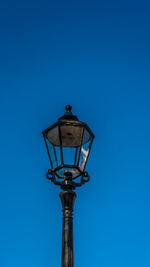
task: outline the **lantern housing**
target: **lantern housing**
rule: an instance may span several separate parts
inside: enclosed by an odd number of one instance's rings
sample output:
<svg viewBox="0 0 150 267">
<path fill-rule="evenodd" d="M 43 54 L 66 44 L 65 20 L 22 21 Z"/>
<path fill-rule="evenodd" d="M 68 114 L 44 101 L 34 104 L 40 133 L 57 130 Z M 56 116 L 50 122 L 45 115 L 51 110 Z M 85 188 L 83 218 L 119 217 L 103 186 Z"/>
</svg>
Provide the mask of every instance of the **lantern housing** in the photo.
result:
<svg viewBox="0 0 150 267">
<path fill-rule="evenodd" d="M 73 115 L 71 111 L 72 107 L 69 105 L 67 105 L 65 115 L 59 118 L 57 122 L 42 132 L 45 142 L 50 162 L 51 166 L 51 172 L 60 179 L 64 179 L 66 173 L 71 173 L 72 180 L 82 175 L 83 175 L 92 144 L 94 137 L 94 135 L 86 123 L 79 121 L 77 117 Z"/>
</svg>

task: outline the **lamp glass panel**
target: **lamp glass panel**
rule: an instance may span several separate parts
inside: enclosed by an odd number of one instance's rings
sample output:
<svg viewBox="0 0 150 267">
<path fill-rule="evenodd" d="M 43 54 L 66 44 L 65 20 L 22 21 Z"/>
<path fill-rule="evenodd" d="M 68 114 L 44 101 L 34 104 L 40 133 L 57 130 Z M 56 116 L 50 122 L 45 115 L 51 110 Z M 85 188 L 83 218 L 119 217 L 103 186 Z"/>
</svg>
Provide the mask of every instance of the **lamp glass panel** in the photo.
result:
<svg viewBox="0 0 150 267">
<path fill-rule="evenodd" d="M 55 146 L 56 155 L 58 164 L 59 167 L 62 163 L 61 158 L 61 155 L 60 146 Z"/>
<path fill-rule="evenodd" d="M 82 144 L 80 157 L 79 162 L 79 167 L 81 170 L 82 171 L 84 170 L 88 155 L 89 155 L 90 145 L 92 141 L 92 137 L 86 129 L 84 129 L 83 141 Z"/>
<path fill-rule="evenodd" d="M 75 157 L 76 148 L 68 147 L 62 147 L 63 155 L 63 163 L 66 165 L 74 165 Z"/>
<path fill-rule="evenodd" d="M 65 125 L 60 127 L 61 136 L 62 144 L 63 147 L 76 147 L 80 146 L 82 138 L 82 133 L 83 127 L 79 126 L 75 126 Z"/>
<path fill-rule="evenodd" d="M 55 146 L 60 146 L 60 144 L 59 131 L 58 126 L 53 127 L 55 128 L 50 129 L 47 133 L 47 138 L 49 141 L 49 142 Z"/>
<path fill-rule="evenodd" d="M 46 140 L 49 151 L 50 157 L 51 157 L 52 165 L 53 165 L 52 168 L 54 169 L 59 166 L 61 165 L 61 159 L 60 146 L 59 131 L 58 126 L 55 126 L 55 127 L 49 130 L 46 135 Z"/>
<path fill-rule="evenodd" d="M 46 141 L 50 156 L 52 163 L 52 167 L 54 170 L 57 166 L 58 167 L 57 161 L 56 157 L 55 150 L 54 146 L 50 143 L 47 137 L 46 136 Z"/>
<path fill-rule="evenodd" d="M 74 164 L 76 167 L 78 163 L 79 151 L 80 151 L 80 147 L 76 147 L 75 155 Z"/>
</svg>

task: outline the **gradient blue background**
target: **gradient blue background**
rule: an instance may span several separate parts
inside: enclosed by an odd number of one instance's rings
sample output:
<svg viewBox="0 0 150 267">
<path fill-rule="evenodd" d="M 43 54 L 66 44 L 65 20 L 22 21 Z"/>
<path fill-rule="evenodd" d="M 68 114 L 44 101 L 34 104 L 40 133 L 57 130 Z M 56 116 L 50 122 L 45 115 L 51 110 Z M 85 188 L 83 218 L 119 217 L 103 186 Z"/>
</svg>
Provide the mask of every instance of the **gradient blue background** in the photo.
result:
<svg viewBox="0 0 150 267">
<path fill-rule="evenodd" d="M 75 267 L 89 267 L 93 266 L 108 267 L 150 267 L 150 261 L 150 6 L 149 1 L 53 1 L 6 1 L 0 4 L 0 133 L 0 267 L 7 267 L 55 267 L 61 265 L 61 237 L 62 217 L 61 206 L 59 195 L 60 189 L 45 178 L 45 174 L 49 166 L 49 162 L 41 131 L 56 121 L 64 112 L 64 106 L 70 103 L 73 107 L 73 111 L 82 120 L 88 123 L 95 134 L 95 138 L 87 167 L 91 177 L 90 182 L 77 190 L 77 198 L 75 204 L 74 221 Z"/>
</svg>

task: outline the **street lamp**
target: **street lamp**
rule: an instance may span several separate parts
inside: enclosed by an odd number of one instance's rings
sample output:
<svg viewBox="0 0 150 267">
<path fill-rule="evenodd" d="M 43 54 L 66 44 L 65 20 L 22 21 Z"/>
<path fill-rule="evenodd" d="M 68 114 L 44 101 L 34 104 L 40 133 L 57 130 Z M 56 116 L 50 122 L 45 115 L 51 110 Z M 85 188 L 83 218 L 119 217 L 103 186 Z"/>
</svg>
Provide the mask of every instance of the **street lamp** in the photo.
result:
<svg viewBox="0 0 150 267">
<path fill-rule="evenodd" d="M 72 107 L 69 105 L 67 105 L 65 114 L 54 124 L 42 132 L 45 142 L 50 162 L 51 168 L 47 173 L 47 178 L 55 184 L 60 186 L 63 191 L 60 194 L 63 210 L 63 223 L 62 246 L 62 267 L 73 267 L 74 265 L 73 233 L 73 207 L 76 196 L 76 194 L 73 190 L 77 187 L 89 181 L 89 176 L 85 169 L 85 168 L 92 144 L 94 137 L 94 135 L 88 126 L 84 123 L 78 120 L 78 118 L 71 113 Z"/>
</svg>

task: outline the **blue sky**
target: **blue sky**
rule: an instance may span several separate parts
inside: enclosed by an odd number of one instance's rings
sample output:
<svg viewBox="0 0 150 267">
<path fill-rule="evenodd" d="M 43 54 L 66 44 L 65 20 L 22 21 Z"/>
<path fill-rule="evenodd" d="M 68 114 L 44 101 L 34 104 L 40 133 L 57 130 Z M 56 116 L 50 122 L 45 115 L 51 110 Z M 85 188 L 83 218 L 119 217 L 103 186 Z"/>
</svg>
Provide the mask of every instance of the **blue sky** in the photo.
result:
<svg viewBox="0 0 150 267">
<path fill-rule="evenodd" d="M 38 267 L 61 266 L 61 238 L 62 216 L 59 194 L 60 190 L 44 177 L 49 167 L 49 162 L 41 132 L 63 115 L 65 105 L 70 103 L 73 107 L 73 111 L 80 119 L 88 124 L 96 136 L 93 145 L 87 166 L 87 170 L 91 177 L 90 182 L 77 190 L 74 215 L 75 266 L 82 267 L 100 266 L 105 267 L 150 267 L 150 261 L 150 103 L 150 5 L 148 1 L 37 1 L 1 1 L 0 8 L 0 120 L 1 127 L 0 136 L 0 160 L 1 164 L 0 195 L 0 210 L 1 214 L 0 227 L 0 267 L 14 267 L 34 266 Z"/>
</svg>

